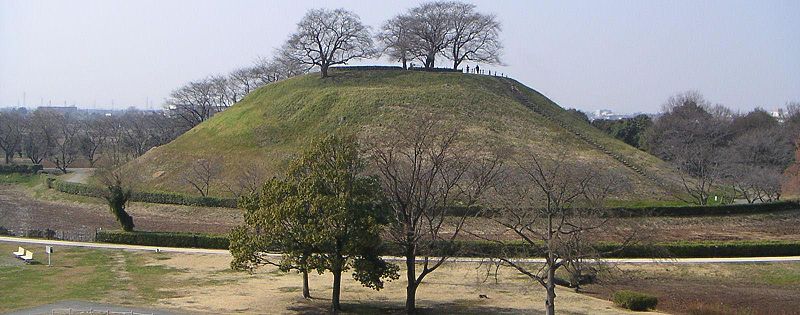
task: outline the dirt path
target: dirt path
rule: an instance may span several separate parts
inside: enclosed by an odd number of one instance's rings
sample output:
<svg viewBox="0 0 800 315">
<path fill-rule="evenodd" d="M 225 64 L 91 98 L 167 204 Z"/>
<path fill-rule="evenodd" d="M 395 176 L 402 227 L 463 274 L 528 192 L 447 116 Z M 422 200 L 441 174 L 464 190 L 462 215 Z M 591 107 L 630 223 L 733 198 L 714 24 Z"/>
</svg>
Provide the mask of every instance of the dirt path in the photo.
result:
<svg viewBox="0 0 800 315">
<path fill-rule="evenodd" d="M 68 173 L 59 177 L 59 179 L 69 182 L 79 183 L 86 184 L 88 180 L 95 171 L 95 168 L 68 168 Z"/>
<path fill-rule="evenodd" d="M 113 249 L 152 252 L 157 252 L 188 254 L 215 255 L 230 257 L 230 252 L 226 250 L 212 249 L 186 248 L 132 245 L 63 241 L 0 236 L 0 242 L 28 244 L 53 245 L 72 247 L 78 247 L 104 249 Z M 720 258 L 685 258 L 663 259 L 639 258 L 609 258 L 602 261 L 612 264 L 649 265 L 697 264 L 758 263 L 789 262 L 800 262 L 800 256 L 785 256 L 783 257 L 742 257 Z M 485 258 L 461 257 L 451 257 L 449 261 L 459 263 L 478 263 L 483 262 Z M 517 259 L 517 261 L 531 263 L 543 263 L 544 259 L 533 258 L 529 259 Z M 386 256 L 385 260 L 401 262 L 406 260 L 403 257 Z M 274 254 L 278 258 L 280 254 Z"/>
</svg>

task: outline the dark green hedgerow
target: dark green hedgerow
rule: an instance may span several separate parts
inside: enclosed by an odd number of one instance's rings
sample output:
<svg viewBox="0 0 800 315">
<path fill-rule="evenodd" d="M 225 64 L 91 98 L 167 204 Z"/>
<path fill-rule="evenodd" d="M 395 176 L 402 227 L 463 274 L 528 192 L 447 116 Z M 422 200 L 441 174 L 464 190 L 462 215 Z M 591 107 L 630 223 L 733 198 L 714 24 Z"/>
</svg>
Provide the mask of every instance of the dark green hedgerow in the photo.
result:
<svg viewBox="0 0 800 315">
<path fill-rule="evenodd" d="M 0 165 L 0 174 L 35 174 L 43 169 L 43 166 L 38 164 L 34 165 L 12 164 L 7 165 Z"/>
<path fill-rule="evenodd" d="M 768 213 L 781 211 L 800 210 L 800 202 L 794 200 L 767 203 L 727 205 L 701 206 L 625 208 L 619 208 L 611 209 L 607 212 L 609 216 L 620 217 L 665 216 L 700 216 L 746 214 Z M 188 196 L 174 193 L 134 192 L 131 201 L 194 206 L 236 208 L 237 200 L 233 198 Z M 58 180 L 51 180 L 51 187 L 65 193 L 93 197 L 102 197 L 103 190 L 99 187 L 83 184 L 66 182 Z M 470 215 L 480 215 L 491 210 L 482 210 L 476 207 L 452 207 L 447 211 L 451 215 L 455 216 Z"/>
<path fill-rule="evenodd" d="M 138 192 L 134 191 L 129 201 L 167 204 L 184 205 L 191 206 L 218 207 L 235 208 L 238 200 L 231 198 L 189 196 L 178 194 L 166 193 Z M 66 182 L 58 180 L 51 180 L 50 187 L 64 193 L 91 197 L 102 198 L 104 192 L 103 188 L 98 187 L 85 184 Z"/>
<path fill-rule="evenodd" d="M 99 231 L 96 236 L 96 241 L 107 243 L 154 246 L 194 248 L 219 249 L 226 249 L 230 246 L 226 235 L 201 234 L 195 233 L 157 232 L 134 232 L 112 231 Z"/>
<path fill-rule="evenodd" d="M 621 248 L 619 244 L 606 243 L 596 245 L 597 251 L 605 253 L 606 258 L 678 258 L 701 257 L 749 257 L 772 256 L 791 256 L 800 255 L 800 241 L 740 241 L 738 242 L 674 242 L 651 245 L 634 245 Z M 100 231 L 97 235 L 97 241 L 110 243 L 173 247 L 191 247 L 215 249 L 227 249 L 229 245 L 227 235 L 159 232 L 142 232 Z M 487 241 L 459 241 L 452 244 L 443 243 L 433 249 L 421 250 L 421 254 L 481 257 L 543 257 L 544 252 L 542 246 L 534 246 L 520 242 L 512 242 L 504 244 Z M 401 248 L 387 243 L 383 249 L 384 255 L 403 256 Z"/>
</svg>

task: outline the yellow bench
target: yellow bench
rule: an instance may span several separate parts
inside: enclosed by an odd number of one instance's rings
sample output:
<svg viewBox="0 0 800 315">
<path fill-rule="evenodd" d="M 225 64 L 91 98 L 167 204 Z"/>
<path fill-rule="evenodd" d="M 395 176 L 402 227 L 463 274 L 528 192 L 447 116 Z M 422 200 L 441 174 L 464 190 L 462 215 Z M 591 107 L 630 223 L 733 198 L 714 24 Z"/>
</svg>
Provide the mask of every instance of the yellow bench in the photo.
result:
<svg viewBox="0 0 800 315">
<path fill-rule="evenodd" d="M 32 261 L 33 259 L 33 254 L 31 251 L 25 250 L 25 255 L 23 256 L 18 257 L 23 260 L 27 263 Z"/>
<path fill-rule="evenodd" d="M 26 250 L 23 248 L 22 247 L 18 247 L 18 250 L 15 252 L 12 253 L 17 257 L 19 257 L 24 255 Z"/>
</svg>

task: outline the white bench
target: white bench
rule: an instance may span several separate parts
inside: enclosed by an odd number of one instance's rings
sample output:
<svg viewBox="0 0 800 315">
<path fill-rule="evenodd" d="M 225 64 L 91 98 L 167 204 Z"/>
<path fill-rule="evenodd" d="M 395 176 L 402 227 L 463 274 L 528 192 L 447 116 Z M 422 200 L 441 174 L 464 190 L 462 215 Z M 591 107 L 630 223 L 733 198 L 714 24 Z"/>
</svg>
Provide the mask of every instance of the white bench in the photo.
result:
<svg viewBox="0 0 800 315">
<path fill-rule="evenodd" d="M 19 257 L 24 255 L 26 250 L 23 248 L 22 247 L 18 247 L 18 250 L 15 252 L 12 253 L 17 257 Z"/>
<path fill-rule="evenodd" d="M 33 259 L 33 254 L 31 251 L 25 250 L 25 255 L 23 256 L 18 257 L 23 260 L 27 263 L 31 262 Z"/>
</svg>

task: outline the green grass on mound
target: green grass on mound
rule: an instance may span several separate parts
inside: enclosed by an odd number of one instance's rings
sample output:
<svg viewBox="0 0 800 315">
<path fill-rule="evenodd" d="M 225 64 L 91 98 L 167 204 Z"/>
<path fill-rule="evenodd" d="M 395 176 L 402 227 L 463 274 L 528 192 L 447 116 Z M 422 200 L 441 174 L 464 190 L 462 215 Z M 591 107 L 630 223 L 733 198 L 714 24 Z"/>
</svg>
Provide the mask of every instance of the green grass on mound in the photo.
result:
<svg viewBox="0 0 800 315">
<path fill-rule="evenodd" d="M 384 127 L 423 113 L 434 113 L 445 119 L 448 123 L 462 127 L 469 143 L 513 148 L 519 157 L 530 153 L 555 158 L 592 161 L 621 173 L 635 184 L 639 197 L 647 199 L 664 199 L 664 192 L 651 181 L 635 173 L 616 160 L 567 131 L 556 122 L 538 114 L 520 103 L 511 92 L 512 81 L 496 77 L 455 73 L 435 73 L 395 70 L 371 70 L 367 71 L 336 71 L 331 78 L 321 79 L 313 73 L 270 84 L 257 90 L 235 105 L 189 131 L 171 143 L 152 150 L 127 166 L 131 170 L 139 170 L 145 179 L 145 188 L 152 191 L 193 192 L 183 177 L 195 159 L 214 159 L 223 164 L 224 171 L 212 186 L 213 195 L 225 195 L 225 183 L 233 183 L 245 168 L 258 167 L 273 175 L 281 174 L 289 159 L 303 149 L 310 139 L 345 130 L 363 135 L 371 134 Z M 584 122 L 573 118 L 559 106 L 539 93 L 520 85 L 518 89 L 529 94 L 530 100 L 557 113 L 558 117 L 645 168 L 669 173 L 661 160 L 610 137 Z"/>
</svg>

